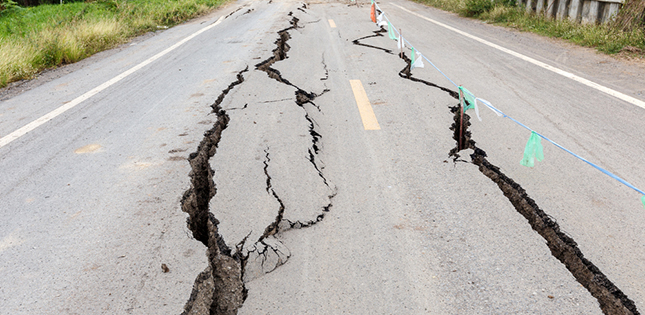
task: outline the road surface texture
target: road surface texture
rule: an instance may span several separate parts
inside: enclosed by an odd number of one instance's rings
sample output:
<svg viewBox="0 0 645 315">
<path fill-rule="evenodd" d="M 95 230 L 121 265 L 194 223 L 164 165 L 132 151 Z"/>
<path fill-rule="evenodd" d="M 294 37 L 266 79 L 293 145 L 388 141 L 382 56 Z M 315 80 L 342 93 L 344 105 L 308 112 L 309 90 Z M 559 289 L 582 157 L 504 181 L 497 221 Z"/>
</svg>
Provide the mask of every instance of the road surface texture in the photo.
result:
<svg viewBox="0 0 645 315">
<path fill-rule="evenodd" d="M 42 79 L 4 91 L 0 107 L 0 211 L 0 314 L 417 314 L 637 314 L 645 308 L 645 212 L 639 194 L 544 140 L 544 160 L 532 168 L 519 165 L 530 132 L 480 105 L 481 123 L 470 109 L 462 119 L 456 87 L 426 61 L 425 67 L 409 70 L 409 48 L 401 59 L 396 43 L 370 21 L 369 2 L 300 2 L 278 0 L 237 2 L 204 17 L 138 39 Z M 645 100 L 645 67 L 552 40 L 485 24 L 406 1 L 379 1 L 379 6 L 404 37 L 452 79 L 508 115 L 642 189 L 645 170 L 645 109 L 460 34 L 432 21 L 437 21 L 641 101 Z"/>
</svg>

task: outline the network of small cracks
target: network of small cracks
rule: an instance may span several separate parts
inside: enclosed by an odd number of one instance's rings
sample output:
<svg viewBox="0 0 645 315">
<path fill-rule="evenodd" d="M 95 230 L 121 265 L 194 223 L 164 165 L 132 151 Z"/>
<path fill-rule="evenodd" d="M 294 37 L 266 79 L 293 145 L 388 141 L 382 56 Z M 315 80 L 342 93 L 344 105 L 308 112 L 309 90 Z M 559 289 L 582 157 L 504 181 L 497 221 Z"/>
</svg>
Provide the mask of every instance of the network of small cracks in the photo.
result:
<svg viewBox="0 0 645 315">
<path fill-rule="evenodd" d="M 267 190 L 279 204 L 278 212 L 274 221 L 268 226 L 258 240 L 248 250 L 244 248 L 250 234 L 237 244 L 234 251 L 227 246 L 217 227 L 219 222 L 209 208 L 210 201 L 217 192 L 213 177 L 214 173 L 209 161 L 216 153 L 223 131 L 227 128 L 230 118 L 226 111 L 221 108 L 221 104 L 229 92 L 244 81 L 243 73 L 248 71 L 248 67 L 237 74 L 237 80 L 233 82 L 222 92 L 211 106 L 218 119 L 212 128 L 206 132 L 196 151 L 189 156 L 191 168 L 191 188 L 185 192 L 181 202 L 183 211 L 188 214 L 187 224 L 195 239 L 207 246 L 208 266 L 196 279 L 191 296 L 185 305 L 183 314 L 203 313 L 216 314 L 236 314 L 249 293 L 244 285 L 245 270 L 251 255 L 257 255 L 264 272 L 271 272 L 286 262 L 292 254 L 284 252 L 279 245 L 267 241 L 270 236 L 271 241 L 281 243 L 274 235 L 292 228 L 301 228 L 311 226 L 321 221 L 332 206 L 332 201 L 336 193 L 329 195 L 329 203 L 315 219 L 303 222 L 284 219 L 285 205 L 273 187 L 268 169 L 270 160 L 269 147 L 265 151 L 264 171 L 267 178 Z M 305 118 L 309 124 L 309 132 L 312 138 L 312 145 L 309 151 L 309 160 L 327 186 L 330 186 L 319 167 L 315 156 L 319 153 L 321 136 L 315 129 L 316 124 L 307 111 L 304 104 L 309 104 L 321 111 L 313 101 L 317 97 L 327 92 L 327 88 L 319 94 L 305 91 L 283 78 L 280 72 L 270 67 L 275 62 L 286 59 L 289 48 L 287 42 L 290 38 L 289 30 L 298 28 L 298 19 L 292 16 L 291 27 L 278 32 L 279 37 L 272 57 L 257 65 L 256 69 L 265 72 L 277 81 L 295 88 L 295 103 L 305 111 Z M 271 254 L 277 255 L 277 261 L 269 271 L 264 270 L 265 263 Z M 241 110 L 247 108 L 247 103 L 243 107 L 230 110 Z"/>
<path fill-rule="evenodd" d="M 291 48 L 287 42 L 291 39 L 290 31 L 300 28 L 299 19 L 291 12 L 287 15 L 292 17 L 290 21 L 291 26 L 282 30 L 278 31 L 278 38 L 275 43 L 276 47 L 272 52 L 272 56 L 256 65 L 257 70 L 265 72 L 271 78 L 283 84 L 293 87 L 295 91 L 295 104 L 303 109 L 305 118 L 309 125 L 309 131 L 312 141 L 311 147 L 308 151 L 310 162 L 315 169 L 325 185 L 334 192 L 328 196 L 329 202 L 315 219 L 304 221 L 292 221 L 284 218 L 285 207 L 284 203 L 272 185 L 272 178 L 269 172 L 270 156 L 269 148 L 265 149 L 264 171 L 266 178 L 266 190 L 277 202 L 279 206 L 277 214 L 273 222 L 266 227 L 264 232 L 249 251 L 248 255 L 255 254 L 261 259 L 261 266 L 263 267 L 270 254 L 275 254 L 278 258 L 276 265 L 271 269 L 264 272 L 270 272 L 286 262 L 290 257 L 290 253 L 285 253 L 278 247 L 266 242 L 267 238 L 290 229 L 298 229 L 312 226 L 324 219 L 326 213 L 330 211 L 333 199 L 336 195 L 335 187 L 333 190 L 318 164 L 316 157 L 320 151 L 320 141 L 322 137 L 316 130 L 316 122 L 309 114 L 305 105 L 309 104 L 321 112 L 320 108 L 313 100 L 330 90 L 325 89 L 320 93 L 308 92 L 284 78 L 280 72 L 271 66 L 276 63 L 288 58 L 288 52 Z M 324 80 L 328 79 L 328 74 L 323 54 L 323 62 L 326 74 Z M 305 12 L 306 4 L 300 10 Z M 273 239 L 279 243 L 278 239 Z"/>
<path fill-rule="evenodd" d="M 562 232 L 557 222 L 544 212 L 519 184 L 507 176 L 496 166 L 490 163 L 486 158 L 486 152 L 477 147 L 468 128 L 470 124 L 470 116 L 462 111 L 461 103 L 449 108 L 453 115 L 453 122 L 450 128 L 453 132 L 453 138 L 456 142 L 456 146 L 448 152 L 454 161 L 458 161 L 460 151 L 467 149 L 472 150 L 471 163 L 477 166 L 480 172 L 496 183 L 503 193 L 519 213 L 525 217 L 533 229 L 545 239 L 553 256 L 566 266 L 579 283 L 583 285 L 597 300 L 603 313 L 608 315 L 621 314 L 640 314 L 633 301 L 629 298 L 617 287 L 592 262 L 585 258 L 575 241 L 569 236 Z M 399 77 L 442 90 L 458 101 L 460 93 L 421 79 L 413 77 L 411 73 L 411 60 L 403 53 L 398 56 L 405 61 L 405 66 L 399 73 Z M 379 50 L 391 54 L 391 51 L 380 47 L 360 43 L 360 40 L 378 36 L 386 30 L 382 28 L 373 35 L 363 37 L 353 41 L 354 44 Z"/>
</svg>

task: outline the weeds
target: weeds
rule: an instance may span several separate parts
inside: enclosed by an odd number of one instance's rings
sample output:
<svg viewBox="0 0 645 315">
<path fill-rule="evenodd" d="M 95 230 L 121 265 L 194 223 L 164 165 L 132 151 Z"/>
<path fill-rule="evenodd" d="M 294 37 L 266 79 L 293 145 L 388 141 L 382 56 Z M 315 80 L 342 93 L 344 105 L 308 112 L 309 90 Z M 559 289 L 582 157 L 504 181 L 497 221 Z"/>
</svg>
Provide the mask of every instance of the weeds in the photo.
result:
<svg viewBox="0 0 645 315">
<path fill-rule="evenodd" d="M 581 46 L 589 47 L 593 47 L 602 52 L 609 54 L 614 54 L 620 52 L 626 47 L 636 47 L 641 49 L 645 49 L 645 32 L 641 29 L 634 29 L 630 31 L 625 31 L 614 28 L 607 24 L 600 25 L 588 24 L 582 24 L 570 21 L 568 19 L 560 20 L 556 20 L 544 17 L 545 16 L 526 13 L 523 9 L 515 7 L 497 6 L 488 12 L 482 13 L 477 17 L 488 22 L 509 26 L 523 31 L 527 31 L 550 37 L 564 39 Z"/>
<path fill-rule="evenodd" d="M 477 16 L 484 13 L 489 11 L 494 8 L 494 5 L 492 1 L 488 0 L 469 0 L 467 1 L 466 2 L 466 7 L 464 11 L 465 15 L 468 16 Z"/>
<path fill-rule="evenodd" d="M 159 26 L 172 26 L 186 20 L 207 12 L 227 0 L 100 0 L 92 2 L 78 2 L 59 5 L 42 5 L 35 7 L 22 8 L 10 0 L 0 0 L 0 52 L 0 88 L 11 82 L 31 78 L 37 73 L 45 69 L 79 61 L 97 52 L 114 47 L 132 37 L 155 29 Z"/>
<path fill-rule="evenodd" d="M 474 17 L 490 23 L 512 27 L 522 31 L 533 32 L 544 36 L 563 39 L 581 46 L 591 47 L 608 54 L 614 54 L 623 51 L 630 52 L 634 55 L 640 55 L 641 59 L 645 50 L 645 29 L 641 27 L 617 27 L 615 23 L 599 25 L 586 25 L 566 20 L 557 20 L 527 12 L 522 8 L 517 6 L 515 0 L 415 0 L 415 1 L 459 14 L 463 16 Z M 635 14 L 637 22 L 642 19 L 642 15 Z M 632 11 L 641 12 L 642 4 Z M 452 2 L 448 6 L 445 2 Z"/>
</svg>

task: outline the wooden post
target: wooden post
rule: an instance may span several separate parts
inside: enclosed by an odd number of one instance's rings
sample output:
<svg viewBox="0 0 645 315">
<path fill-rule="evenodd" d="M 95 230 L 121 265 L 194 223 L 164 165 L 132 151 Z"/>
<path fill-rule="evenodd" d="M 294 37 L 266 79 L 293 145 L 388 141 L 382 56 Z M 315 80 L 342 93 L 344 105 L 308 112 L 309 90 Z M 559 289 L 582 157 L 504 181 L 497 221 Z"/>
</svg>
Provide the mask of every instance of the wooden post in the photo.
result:
<svg viewBox="0 0 645 315">
<path fill-rule="evenodd" d="M 402 36 L 402 29 L 399 29 L 399 33 L 400 37 L 399 42 L 400 40 L 400 57 L 403 58 L 403 48 L 404 44 L 403 40 L 404 40 Z"/>
<path fill-rule="evenodd" d="M 465 98 L 461 89 L 459 89 L 460 99 L 460 105 L 459 109 L 461 113 L 460 114 L 460 119 L 459 134 L 459 138 L 458 145 L 459 143 L 458 151 L 462 150 L 462 146 L 463 128 L 463 118 L 464 110 Z"/>
</svg>

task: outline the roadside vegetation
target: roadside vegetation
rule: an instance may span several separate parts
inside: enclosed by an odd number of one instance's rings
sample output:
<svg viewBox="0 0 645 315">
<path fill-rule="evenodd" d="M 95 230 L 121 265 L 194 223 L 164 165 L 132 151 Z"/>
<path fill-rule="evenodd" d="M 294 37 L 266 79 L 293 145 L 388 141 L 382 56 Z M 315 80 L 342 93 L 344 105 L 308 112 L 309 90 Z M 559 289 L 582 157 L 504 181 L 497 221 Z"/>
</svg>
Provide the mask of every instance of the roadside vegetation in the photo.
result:
<svg viewBox="0 0 645 315">
<path fill-rule="evenodd" d="M 175 25 L 183 21 L 208 12 L 227 0 L 99 0 L 69 3 L 65 0 L 63 4 L 55 0 L 53 4 L 39 4 L 32 0 L 24 0 L 20 3 L 9 0 L 0 0 L 0 88 L 11 82 L 30 78 L 42 70 L 81 60 L 97 52 L 114 47 L 137 35 L 150 31 Z"/>
<path fill-rule="evenodd" d="M 556 20 L 532 13 L 526 13 L 523 7 L 518 7 L 515 0 L 415 0 L 415 1 L 459 14 L 463 16 L 477 18 L 490 23 L 512 27 L 524 31 L 532 32 L 545 36 L 564 39 L 582 46 L 591 47 L 608 54 L 614 54 L 622 52 L 634 57 L 645 58 L 645 0 L 627 0 L 618 14 L 611 22 L 601 25 L 587 25 L 567 20 Z"/>
</svg>

